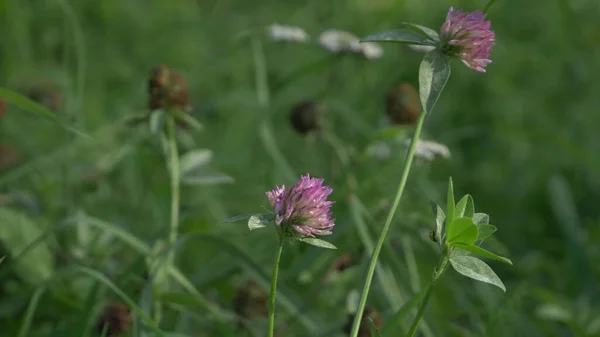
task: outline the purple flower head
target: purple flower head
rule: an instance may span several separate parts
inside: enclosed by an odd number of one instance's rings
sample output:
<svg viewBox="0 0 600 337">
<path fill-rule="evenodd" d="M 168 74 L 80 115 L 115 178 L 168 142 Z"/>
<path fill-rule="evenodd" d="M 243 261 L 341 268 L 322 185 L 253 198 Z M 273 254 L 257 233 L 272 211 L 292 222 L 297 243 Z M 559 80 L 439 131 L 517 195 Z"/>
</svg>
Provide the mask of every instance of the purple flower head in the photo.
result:
<svg viewBox="0 0 600 337">
<path fill-rule="evenodd" d="M 275 223 L 286 234 L 300 235 L 302 237 L 315 237 L 315 235 L 329 235 L 335 224 L 332 217 L 331 206 L 334 202 L 326 199 L 332 193 L 332 188 L 322 185 L 324 180 L 321 178 L 312 178 L 307 174 L 300 179 L 295 185 L 288 189 L 285 186 L 277 187 L 272 191 L 266 193 L 275 214 Z M 294 229 L 290 233 L 288 229 Z"/>
<path fill-rule="evenodd" d="M 491 25 L 491 21 L 485 21 L 485 17 L 484 13 L 477 11 L 471 13 L 459 11 L 451 7 L 447 15 L 446 20 L 441 29 L 442 50 L 447 54 L 453 56 L 459 56 L 464 63 L 469 67 L 480 72 L 486 72 L 485 68 L 491 61 L 489 58 L 495 39 L 495 33 L 490 30 Z"/>
</svg>

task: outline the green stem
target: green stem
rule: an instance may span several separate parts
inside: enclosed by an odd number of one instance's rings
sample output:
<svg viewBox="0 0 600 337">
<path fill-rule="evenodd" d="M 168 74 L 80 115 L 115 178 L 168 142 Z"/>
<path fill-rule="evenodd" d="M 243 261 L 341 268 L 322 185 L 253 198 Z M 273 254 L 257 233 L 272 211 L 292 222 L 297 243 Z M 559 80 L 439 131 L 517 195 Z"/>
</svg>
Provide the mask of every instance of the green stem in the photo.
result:
<svg viewBox="0 0 600 337">
<path fill-rule="evenodd" d="M 434 288 L 437 282 L 443 273 L 447 265 L 449 255 L 448 250 L 445 250 L 439 265 L 436 268 L 431 282 L 427 289 L 427 291 L 422 300 L 417 313 L 414 319 L 410 329 L 406 337 L 413 337 L 416 332 L 425 310 Z"/>
<path fill-rule="evenodd" d="M 489 0 L 489 1 L 485 7 L 484 6 L 483 12 L 484 14 L 487 13 L 490 8 L 497 0 Z"/>
<path fill-rule="evenodd" d="M 281 237 L 279 240 L 279 244 L 275 259 L 275 263 L 273 268 L 270 293 L 269 306 L 269 311 L 268 322 L 269 326 L 268 331 L 268 337 L 274 337 L 275 315 L 275 304 L 276 292 L 278 276 L 280 259 L 282 254 L 283 248 L 283 240 Z"/>
<path fill-rule="evenodd" d="M 400 182 L 391 208 L 379 237 L 371 258 L 361 296 L 351 331 L 350 337 L 357 337 L 362 319 L 363 312 L 365 307 L 370 288 L 376 267 L 378 258 L 384 243 L 404 191 L 416 149 L 416 145 L 420 136 L 427 113 L 423 111 L 420 115 L 416 125 L 406 158 L 403 169 Z"/>
<path fill-rule="evenodd" d="M 169 245 L 172 247 L 176 243 L 178 234 L 179 224 L 179 214 L 180 192 L 180 165 L 176 137 L 176 124 L 174 115 L 169 112 L 167 117 L 168 131 L 167 142 L 168 140 L 168 150 L 169 158 L 168 156 L 171 178 L 171 218 L 170 222 Z M 173 250 L 169 253 L 168 264 L 172 264 L 174 259 L 174 252 Z"/>
</svg>

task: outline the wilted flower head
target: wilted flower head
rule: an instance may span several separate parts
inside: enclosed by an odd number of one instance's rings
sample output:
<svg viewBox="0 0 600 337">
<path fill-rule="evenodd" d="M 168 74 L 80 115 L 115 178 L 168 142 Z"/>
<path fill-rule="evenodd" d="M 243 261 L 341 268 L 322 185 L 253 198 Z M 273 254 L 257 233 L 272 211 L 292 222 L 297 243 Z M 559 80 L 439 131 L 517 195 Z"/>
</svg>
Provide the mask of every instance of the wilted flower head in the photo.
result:
<svg viewBox="0 0 600 337">
<path fill-rule="evenodd" d="M 444 158 L 450 158 L 451 154 L 447 146 L 433 141 L 423 140 L 418 140 L 416 145 L 415 156 L 422 159 L 429 161 L 433 160 L 438 155 Z M 406 139 L 405 144 L 407 147 L 410 146 L 410 139 Z"/>
<path fill-rule="evenodd" d="M 380 58 L 383 54 L 383 49 L 376 43 L 370 42 L 361 44 L 359 38 L 353 34 L 348 32 L 334 29 L 331 29 L 324 32 L 320 35 L 319 41 L 322 47 L 333 53 L 340 53 L 345 52 L 362 54 L 364 56 L 368 59 L 373 59 Z"/>
<path fill-rule="evenodd" d="M 187 83 L 179 73 L 170 69 L 166 65 L 162 64 L 152 69 L 148 82 L 149 104 L 150 110 L 176 108 L 186 112 L 190 111 L 191 107 L 189 103 L 189 99 Z"/>
<path fill-rule="evenodd" d="M 388 93 L 386 104 L 386 114 L 392 123 L 400 125 L 410 125 L 415 124 L 421 111 L 421 106 L 419 93 L 416 90 L 410 83 L 402 83 Z"/>
<path fill-rule="evenodd" d="M 266 193 L 275 214 L 275 223 L 282 230 L 285 235 L 307 237 L 313 237 L 316 235 L 329 235 L 335 224 L 332 217 L 331 206 L 334 202 L 326 199 L 332 193 L 332 188 L 322 185 L 324 179 L 320 178 L 312 178 L 307 174 L 300 179 L 295 185 L 288 189 L 285 186 L 277 187 L 272 191 Z"/>
<path fill-rule="evenodd" d="M 441 34 L 442 50 L 447 54 L 453 56 L 459 56 L 464 63 L 469 67 L 480 72 L 485 72 L 485 67 L 491 62 L 490 58 L 490 53 L 495 41 L 495 33 L 490 30 L 491 25 L 491 21 L 485 21 L 485 14 L 479 11 L 471 12 L 462 12 L 451 7 L 447 15 L 446 20 L 441 29 Z"/>
<path fill-rule="evenodd" d="M 302 134 L 306 134 L 313 131 L 320 129 L 322 122 L 322 115 L 320 107 L 315 102 L 310 100 L 306 100 L 298 103 L 293 106 L 290 112 L 290 121 L 293 128 L 297 131 Z"/>
<path fill-rule="evenodd" d="M 275 41 L 288 42 L 307 42 L 309 39 L 309 35 L 301 28 L 292 26 L 282 25 L 275 23 L 268 27 L 268 33 L 271 38 Z"/>
</svg>

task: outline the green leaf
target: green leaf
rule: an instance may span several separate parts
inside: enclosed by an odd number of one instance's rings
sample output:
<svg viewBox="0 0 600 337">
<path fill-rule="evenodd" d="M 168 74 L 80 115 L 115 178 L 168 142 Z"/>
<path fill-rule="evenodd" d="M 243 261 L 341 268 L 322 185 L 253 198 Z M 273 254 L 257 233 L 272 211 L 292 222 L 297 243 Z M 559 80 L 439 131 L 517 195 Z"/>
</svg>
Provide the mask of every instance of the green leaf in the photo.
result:
<svg viewBox="0 0 600 337">
<path fill-rule="evenodd" d="M 180 161 L 180 170 L 182 175 L 185 175 L 203 167 L 211 161 L 213 157 L 212 151 L 208 149 L 196 149 L 188 152 L 181 156 Z"/>
<path fill-rule="evenodd" d="M 449 61 L 447 56 L 437 49 L 427 53 L 421 63 L 419 71 L 419 90 L 422 106 L 426 114 L 431 112 L 450 76 L 451 70 Z"/>
<path fill-rule="evenodd" d="M 220 172 L 203 170 L 194 170 L 196 171 L 189 172 L 182 177 L 181 182 L 187 185 L 206 185 L 229 184 L 235 182 L 235 181 L 232 177 Z"/>
<path fill-rule="evenodd" d="M 472 256 L 459 256 L 450 258 L 450 262 L 453 268 L 459 273 L 469 278 L 494 285 L 506 292 L 506 289 L 503 283 L 494 271 L 484 262 Z"/>
<path fill-rule="evenodd" d="M 456 243 L 464 243 L 473 244 L 477 239 L 478 233 L 478 229 L 471 218 L 462 217 L 456 219 L 448 226 L 447 231 L 447 242 L 451 244 Z"/>
<path fill-rule="evenodd" d="M 47 240 L 38 240 L 40 237 L 45 236 L 44 231 L 30 218 L 26 214 L 7 208 L 0 207 L 0 241 L 4 246 L 9 256 L 20 256 L 9 264 L 14 267 L 15 272 L 29 285 L 38 285 L 51 278 L 54 273 L 54 258 Z M 33 241 L 37 242 L 34 247 L 28 247 Z"/>
<path fill-rule="evenodd" d="M 435 31 L 427 27 L 411 23 L 400 23 L 400 29 L 372 34 L 362 39 L 361 42 L 395 42 L 405 44 L 412 44 L 436 46 L 439 41 L 439 34 Z"/>
<path fill-rule="evenodd" d="M 475 213 L 472 218 L 473 218 L 473 220 L 476 225 L 489 224 L 489 215 L 488 215 L 484 213 Z"/>
<path fill-rule="evenodd" d="M 320 239 L 314 238 L 301 238 L 300 241 L 317 247 L 331 249 L 337 249 L 337 247 L 330 243 L 326 241 Z"/>
<path fill-rule="evenodd" d="M 185 112 L 178 110 L 174 110 L 173 112 L 178 120 L 183 121 L 184 123 L 197 131 L 201 131 L 204 127 L 203 126 L 199 121 L 189 114 Z"/>
<path fill-rule="evenodd" d="M 454 246 L 463 250 L 465 250 L 481 256 L 503 262 L 512 265 L 512 261 L 508 258 L 502 257 L 486 250 L 478 246 L 469 244 L 461 243 L 455 243 Z"/>
<path fill-rule="evenodd" d="M 251 231 L 252 230 L 263 228 L 273 223 L 274 219 L 273 220 L 273 215 L 269 213 L 261 213 L 257 214 L 251 215 L 248 221 L 248 227 Z"/>
<path fill-rule="evenodd" d="M 460 217 L 467 217 L 472 218 L 474 215 L 474 202 L 472 196 L 468 194 L 464 196 L 463 196 L 456 206 L 455 215 L 457 218 Z"/>
<path fill-rule="evenodd" d="M 444 233 L 444 224 L 446 217 L 442 209 L 435 203 L 432 205 L 435 217 L 436 227 L 435 236 L 438 242 L 438 244 L 443 245 Z"/>
<path fill-rule="evenodd" d="M 149 121 L 150 128 L 150 132 L 153 134 L 157 134 L 162 130 L 165 123 L 165 114 L 164 110 L 160 109 L 155 110 L 151 111 L 150 116 L 150 123 Z"/>
<path fill-rule="evenodd" d="M 493 235 L 494 231 L 495 233 L 497 229 L 495 226 L 486 224 L 479 224 L 481 225 L 477 225 L 479 232 L 477 240 L 480 242 L 482 242 L 486 239 Z"/>
<path fill-rule="evenodd" d="M 361 42 L 394 42 L 403 44 L 420 45 L 427 45 L 434 46 L 435 42 L 429 39 L 426 35 L 407 29 L 399 29 L 395 30 L 377 33 L 369 35 L 361 39 Z"/>
<path fill-rule="evenodd" d="M 223 221 L 223 223 L 228 223 L 235 222 L 239 221 L 246 220 L 250 219 L 251 216 L 255 214 L 245 214 L 247 215 L 242 215 L 231 217 Z"/>
<path fill-rule="evenodd" d="M 455 203 L 453 186 L 453 182 L 451 176 L 449 179 L 447 195 L 447 201 L 446 220 L 447 224 L 448 224 L 452 223 L 455 218 Z M 448 232 L 448 228 L 446 228 L 447 233 Z"/>
<path fill-rule="evenodd" d="M 430 28 L 423 26 L 411 23 L 401 23 L 400 25 L 401 27 L 405 27 L 414 31 L 417 32 L 423 36 L 426 36 L 431 40 L 435 42 L 439 42 L 439 34 L 434 30 Z"/>
</svg>

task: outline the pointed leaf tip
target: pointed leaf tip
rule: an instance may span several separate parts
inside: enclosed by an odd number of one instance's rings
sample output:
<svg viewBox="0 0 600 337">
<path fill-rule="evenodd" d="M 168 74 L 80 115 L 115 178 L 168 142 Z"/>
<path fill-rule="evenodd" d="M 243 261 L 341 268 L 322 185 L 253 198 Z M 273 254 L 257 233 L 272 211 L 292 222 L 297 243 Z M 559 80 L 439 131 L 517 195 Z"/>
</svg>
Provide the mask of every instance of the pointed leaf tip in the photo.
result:
<svg viewBox="0 0 600 337">
<path fill-rule="evenodd" d="M 331 249 L 336 249 L 338 248 L 334 245 L 326 241 L 316 238 L 301 238 L 300 241 L 317 247 Z"/>
</svg>

